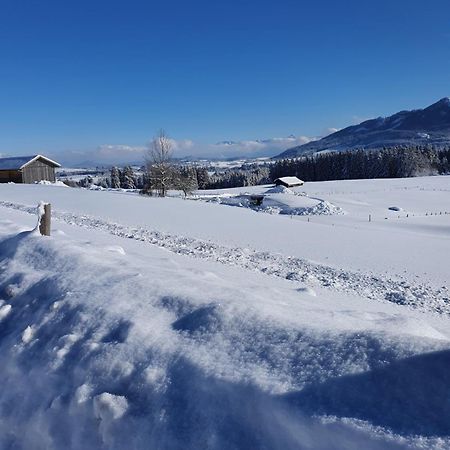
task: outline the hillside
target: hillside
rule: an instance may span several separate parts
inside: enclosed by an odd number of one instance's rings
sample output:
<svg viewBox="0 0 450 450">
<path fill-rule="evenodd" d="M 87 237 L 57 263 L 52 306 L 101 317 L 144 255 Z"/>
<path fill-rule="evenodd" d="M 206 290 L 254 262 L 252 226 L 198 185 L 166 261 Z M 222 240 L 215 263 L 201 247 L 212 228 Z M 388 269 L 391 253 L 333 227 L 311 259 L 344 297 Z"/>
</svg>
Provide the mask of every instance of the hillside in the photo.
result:
<svg viewBox="0 0 450 450">
<path fill-rule="evenodd" d="M 388 117 L 381 117 L 365 121 L 357 125 L 350 126 L 316 141 L 288 149 L 274 158 L 290 158 L 323 151 L 340 151 L 352 149 L 373 149 L 394 146 L 430 145 L 443 146 L 450 144 L 450 98 L 444 98 L 426 108 L 409 111 L 402 111 Z"/>
</svg>

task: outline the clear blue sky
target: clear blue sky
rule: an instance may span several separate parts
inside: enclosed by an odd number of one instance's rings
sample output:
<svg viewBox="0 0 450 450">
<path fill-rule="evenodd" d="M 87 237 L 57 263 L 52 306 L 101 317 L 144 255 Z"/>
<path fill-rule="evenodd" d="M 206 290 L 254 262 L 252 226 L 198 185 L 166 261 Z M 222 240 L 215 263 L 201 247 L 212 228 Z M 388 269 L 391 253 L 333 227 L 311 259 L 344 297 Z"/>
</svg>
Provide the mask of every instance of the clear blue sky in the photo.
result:
<svg viewBox="0 0 450 450">
<path fill-rule="evenodd" d="M 450 94 L 450 4 L 449 0 L 307 1 L 294 0 L 208 1 L 20 0 L 2 0 L 0 16 L 0 152 L 12 154 L 94 148 L 101 144 L 143 145 L 162 126 L 175 138 L 206 142 L 286 136 L 291 133 L 310 136 L 321 135 L 326 127 L 343 127 L 363 118 L 390 114 L 399 110 L 422 107 Z"/>
</svg>

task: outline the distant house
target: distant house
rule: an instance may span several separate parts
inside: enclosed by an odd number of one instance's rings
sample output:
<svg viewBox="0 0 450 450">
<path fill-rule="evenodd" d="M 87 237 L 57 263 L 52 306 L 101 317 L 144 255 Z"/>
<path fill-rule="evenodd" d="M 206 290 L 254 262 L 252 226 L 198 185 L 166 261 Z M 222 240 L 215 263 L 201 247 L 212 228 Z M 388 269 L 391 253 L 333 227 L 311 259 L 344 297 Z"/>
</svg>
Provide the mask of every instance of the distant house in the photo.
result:
<svg viewBox="0 0 450 450">
<path fill-rule="evenodd" d="M 292 176 L 289 177 L 285 177 L 277 178 L 274 182 L 274 183 L 277 187 L 281 185 L 288 188 L 291 187 L 301 186 L 305 182 L 296 177 Z"/>
<path fill-rule="evenodd" d="M 55 168 L 61 166 L 58 163 L 41 155 L 35 155 L 31 156 L 15 157 L 4 158 L 0 158 L 0 183 L 6 183 L 10 182 L 19 183 L 33 183 L 45 180 L 53 182 L 55 181 Z"/>
</svg>

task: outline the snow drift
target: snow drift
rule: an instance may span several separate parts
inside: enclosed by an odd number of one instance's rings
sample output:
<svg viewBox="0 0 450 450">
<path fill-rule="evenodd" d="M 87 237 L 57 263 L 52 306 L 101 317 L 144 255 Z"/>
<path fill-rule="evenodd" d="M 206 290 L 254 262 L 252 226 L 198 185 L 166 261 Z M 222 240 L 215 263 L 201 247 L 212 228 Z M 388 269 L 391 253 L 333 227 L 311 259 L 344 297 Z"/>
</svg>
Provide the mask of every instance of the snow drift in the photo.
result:
<svg viewBox="0 0 450 450">
<path fill-rule="evenodd" d="M 36 449 L 91 448 L 231 449 L 236 448 L 304 449 L 375 449 L 398 448 L 408 445 L 441 448 L 450 443 L 449 367 L 450 363 L 449 319 L 428 313 L 408 311 L 396 305 L 337 297 L 330 300 L 321 291 L 315 298 L 300 284 L 193 260 L 151 247 L 131 258 L 132 247 L 116 245 L 119 239 L 111 237 L 107 247 L 67 237 L 63 232 L 47 239 L 28 232 L 3 236 L 0 245 L 0 362 L 2 369 L 2 388 L 0 392 L 0 447 Z"/>
<path fill-rule="evenodd" d="M 248 193 L 237 194 L 222 192 L 203 194 L 199 190 L 193 198 L 211 202 L 215 202 L 223 205 L 247 208 L 260 212 L 274 214 L 304 216 L 321 215 L 337 215 L 345 213 L 341 208 L 325 200 L 308 196 L 306 193 L 295 191 L 280 185 L 266 189 L 262 186 L 259 193 L 263 198 L 262 204 L 255 205 L 252 199 L 252 194 Z M 231 191 L 237 191 L 232 189 Z"/>
</svg>

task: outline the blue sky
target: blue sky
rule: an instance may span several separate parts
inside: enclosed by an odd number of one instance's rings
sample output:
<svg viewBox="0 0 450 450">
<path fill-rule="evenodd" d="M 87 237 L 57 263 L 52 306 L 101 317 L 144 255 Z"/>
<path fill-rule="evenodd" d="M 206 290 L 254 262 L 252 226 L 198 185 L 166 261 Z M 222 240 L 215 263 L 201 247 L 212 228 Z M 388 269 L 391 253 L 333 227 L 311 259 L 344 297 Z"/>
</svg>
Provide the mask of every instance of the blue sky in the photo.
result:
<svg viewBox="0 0 450 450">
<path fill-rule="evenodd" d="M 394 113 L 399 110 L 423 107 L 450 94 L 450 2 L 442 0 L 418 1 L 414 0 L 344 1 L 205 1 L 67 0 L 2 0 L 0 26 L 0 154 L 79 152 L 80 158 L 98 154 L 99 148 L 110 148 L 112 153 L 143 147 L 161 126 L 180 143 L 180 151 L 195 153 L 213 149 L 209 144 L 224 140 L 246 141 L 287 136 L 321 136 L 331 127 L 341 128 L 366 118 Z"/>
</svg>

